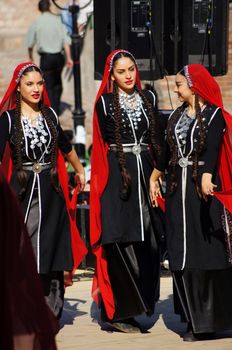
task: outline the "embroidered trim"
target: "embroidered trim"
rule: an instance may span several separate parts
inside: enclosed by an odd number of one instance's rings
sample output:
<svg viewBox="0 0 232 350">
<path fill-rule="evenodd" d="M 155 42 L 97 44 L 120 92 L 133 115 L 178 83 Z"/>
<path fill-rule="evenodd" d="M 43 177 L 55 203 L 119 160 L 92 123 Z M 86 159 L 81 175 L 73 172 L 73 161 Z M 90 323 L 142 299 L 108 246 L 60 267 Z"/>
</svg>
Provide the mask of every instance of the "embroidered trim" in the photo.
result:
<svg viewBox="0 0 232 350">
<path fill-rule="evenodd" d="M 117 51 L 111 58 L 109 68 L 109 72 L 112 70 L 114 57 L 119 53 L 121 53 L 121 52 L 129 54 L 133 59 L 135 62 L 136 63 L 135 57 L 128 51 L 126 50 L 119 50 L 121 51 Z"/>
<path fill-rule="evenodd" d="M 222 225 L 225 232 L 226 248 L 228 256 L 228 260 L 232 265 L 232 216 L 230 212 L 224 207 L 224 213 L 221 217 L 222 221 Z"/>
<path fill-rule="evenodd" d="M 188 83 L 189 87 L 191 88 L 193 85 L 192 81 L 189 74 L 188 66 L 186 66 L 188 65 L 184 66 L 184 73 Z"/>
<path fill-rule="evenodd" d="M 42 76 L 42 73 L 40 69 L 36 64 L 31 63 L 27 65 L 23 67 L 22 67 L 18 74 L 18 77 L 16 79 L 16 83 L 19 83 L 19 81 L 23 74 L 26 69 L 30 67 L 34 67 L 38 68 Z"/>
</svg>

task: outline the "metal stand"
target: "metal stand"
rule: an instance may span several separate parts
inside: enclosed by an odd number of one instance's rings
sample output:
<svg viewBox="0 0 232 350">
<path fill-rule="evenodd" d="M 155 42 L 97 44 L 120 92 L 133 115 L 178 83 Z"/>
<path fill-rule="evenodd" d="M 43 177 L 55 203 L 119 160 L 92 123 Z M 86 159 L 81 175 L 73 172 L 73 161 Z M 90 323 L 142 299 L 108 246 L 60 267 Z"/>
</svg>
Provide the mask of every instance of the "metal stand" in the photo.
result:
<svg viewBox="0 0 232 350">
<path fill-rule="evenodd" d="M 85 145 L 86 141 L 85 120 L 85 112 L 82 108 L 81 80 L 80 54 L 81 48 L 81 38 L 78 31 L 77 20 L 77 16 L 79 12 L 80 8 L 76 3 L 76 1 L 74 0 L 72 4 L 68 8 L 64 8 L 58 5 L 56 0 L 52 0 L 52 1 L 56 7 L 62 10 L 66 10 L 70 12 L 72 16 L 72 33 L 71 37 L 72 41 L 71 46 L 73 63 L 74 63 L 73 69 L 74 83 L 74 108 L 73 112 L 74 130 L 74 136 L 73 140 L 74 142 L 74 146 L 82 163 L 85 164 Z"/>
<path fill-rule="evenodd" d="M 110 0 L 110 16 L 111 24 L 110 41 L 110 45 L 111 51 L 115 50 L 116 46 L 116 30 L 115 21 L 116 23 L 115 14 L 115 0 Z"/>
<path fill-rule="evenodd" d="M 174 74 L 176 74 L 178 72 L 179 68 L 179 55 L 178 51 L 179 33 L 179 0 L 175 0 L 174 7 Z"/>
</svg>

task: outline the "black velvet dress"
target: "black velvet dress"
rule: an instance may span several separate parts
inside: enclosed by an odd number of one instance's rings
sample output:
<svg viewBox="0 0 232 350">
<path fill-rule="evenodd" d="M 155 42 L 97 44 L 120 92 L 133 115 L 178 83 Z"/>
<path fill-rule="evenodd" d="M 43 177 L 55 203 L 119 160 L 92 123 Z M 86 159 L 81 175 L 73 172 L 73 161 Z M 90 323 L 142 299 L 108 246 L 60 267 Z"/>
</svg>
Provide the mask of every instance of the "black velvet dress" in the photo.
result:
<svg viewBox="0 0 232 350">
<path fill-rule="evenodd" d="M 144 313 L 153 314 L 155 303 L 159 297 L 159 276 L 160 264 L 158 239 L 163 233 L 163 227 L 162 214 L 159 209 L 152 209 L 149 200 L 148 192 L 149 186 L 149 178 L 154 167 L 154 160 L 148 146 L 148 132 L 149 124 L 146 107 L 142 104 L 141 114 L 135 124 L 125 110 L 121 108 L 122 118 L 122 145 L 127 146 L 133 146 L 139 144 L 146 147 L 140 153 L 126 152 L 126 166 L 131 176 L 131 192 L 129 198 L 123 198 L 121 194 L 122 180 L 116 152 L 109 149 L 108 156 L 109 175 L 107 184 L 101 198 L 102 244 L 106 253 L 109 276 L 113 292 L 115 304 L 115 313 L 113 321 L 126 319 Z M 109 145 L 115 146 L 115 126 L 112 94 L 105 94 L 99 100 L 96 107 L 101 132 L 104 142 Z M 146 91 L 147 99 L 148 97 L 153 105 L 155 101 L 154 95 L 150 92 Z M 164 127 L 161 122 L 158 127 Z"/>
<path fill-rule="evenodd" d="M 166 210 L 166 235 L 169 260 L 174 279 L 175 291 L 174 295 L 176 312 L 181 314 L 183 320 L 191 321 L 194 332 L 199 333 L 211 332 L 232 328 L 232 268 L 228 260 L 226 249 L 225 216 L 224 206 L 214 197 L 209 197 L 207 202 L 200 198 L 196 190 L 195 184 L 192 178 L 192 167 L 191 163 L 184 167 L 178 165 L 176 170 L 177 188 L 173 194 L 169 194 L 170 184 L 170 173 L 167 179 Z M 203 122 L 207 131 L 206 142 L 206 148 L 200 156 L 198 165 L 199 173 L 199 186 L 201 182 L 201 174 L 206 173 L 213 174 L 212 182 L 217 185 L 216 191 L 221 191 L 221 185 L 217 167 L 217 159 L 225 125 L 221 110 L 213 106 L 207 106 L 203 111 Z M 195 150 L 199 141 L 199 126 L 196 119 L 182 124 L 186 115 L 184 111 L 177 122 L 173 125 L 172 136 L 174 141 L 179 147 L 179 159 L 185 157 L 191 162 Z M 188 123 L 187 131 L 183 132 Z"/>
<path fill-rule="evenodd" d="M 21 143 L 21 150 L 22 162 L 25 167 L 37 162 L 49 165 L 45 169 L 38 173 L 26 169 L 27 177 L 27 184 L 26 191 L 20 202 L 25 221 L 34 251 L 37 263 L 37 267 L 44 289 L 45 295 L 50 299 L 49 304 L 54 303 L 54 305 L 50 305 L 56 315 L 58 315 L 63 303 L 63 271 L 72 269 L 73 263 L 69 222 L 68 215 L 66 209 L 65 200 L 62 193 L 58 193 L 52 185 L 50 176 L 51 150 L 52 137 L 48 126 L 42 115 L 37 122 L 37 130 L 31 128 L 26 118 L 22 118 L 23 137 Z M 4 112 L 0 119 L 0 158 L 2 160 L 6 144 L 8 141 L 12 152 L 13 170 L 11 180 L 11 185 L 14 190 L 18 194 L 20 190 L 17 174 L 14 168 L 16 159 L 15 136 L 15 110 Z M 63 153 L 69 153 L 72 149 L 71 145 L 64 134 L 60 126 L 57 117 L 51 108 L 46 110 L 51 119 L 57 131 L 58 146 Z"/>
</svg>

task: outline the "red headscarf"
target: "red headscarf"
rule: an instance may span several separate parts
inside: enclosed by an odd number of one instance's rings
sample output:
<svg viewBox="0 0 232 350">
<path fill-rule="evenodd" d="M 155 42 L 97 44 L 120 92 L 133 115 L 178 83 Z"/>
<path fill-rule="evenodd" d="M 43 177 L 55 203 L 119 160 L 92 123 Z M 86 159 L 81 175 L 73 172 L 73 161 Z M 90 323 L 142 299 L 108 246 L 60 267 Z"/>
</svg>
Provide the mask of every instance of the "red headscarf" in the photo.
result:
<svg viewBox="0 0 232 350">
<path fill-rule="evenodd" d="M 226 131 L 223 138 L 219 160 L 219 172 L 222 184 L 223 192 L 214 192 L 214 194 L 225 206 L 232 214 L 232 148 L 231 144 L 232 126 L 232 117 L 224 108 L 220 88 L 217 82 L 210 74 L 205 67 L 199 64 L 191 64 L 184 67 L 185 76 L 191 89 L 195 92 L 206 101 L 213 105 L 221 108 L 226 124 Z"/>
<path fill-rule="evenodd" d="M 96 104 L 102 94 L 112 92 L 111 73 L 113 66 L 114 57 L 119 53 L 124 53 L 129 54 L 134 61 L 136 61 L 131 53 L 122 49 L 112 51 L 107 58 L 105 65 L 103 78 L 95 100 L 93 120 L 93 143 L 91 163 L 91 180 L 90 203 L 90 240 L 93 251 L 96 256 L 96 266 L 95 275 L 93 283 L 92 294 L 95 301 L 99 304 L 99 292 L 101 294 L 108 317 L 112 320 L 115 309 L 113 295 L 107 270 L 107 262 L 100 242 L 101 234 L 101 214 L 100 199 L 108 180 L 108 168 L 107 153 L 108 147 L 104 144 L 98 122 L 98 119 L 96 111 Z M 138 70 L 136 65 L 136 84 L 141 89 L 141 85 Z"/>
<path fill-rule="evenodd" d="M 75 215 L 73 215 L 74 203 L 70 201 L 68 187 L 68 177 L 65 165 L 64 159 L 60 150 L 58 150 L 57 168 L 59 179 L 64 195 L 68 212 L 71 230 L 72 248 L 73 252 L 74 266 L 74 271 L 83 259 L 87 252 L 87 250 L 83 242 L 80 237 L 79 233 L 77 229 L 75 219 Z M 33 67 L 37 68 L 40 72 L 42 76 L 43 75 L 40 69 L 37 65 L 32 62 L 25 62 L 20 64 L 15 68 L 12 79 L 6 92 L 0 104 L 0 117 L 4 111 L 14 109 L 16 106 L 16 97 L 17 87 L 19 83 L 20 79 L 24 73 L 27 68 Z M 0 168 L 5 175 L 7 174 L 8 181 L 10 180 L 12 167 L 10 151 L 9 146 L 7 145 L 2 164 Z M 45 83 L 41 103 L 46 106 L 50 108 L 50 103 Z"/>
</svg>

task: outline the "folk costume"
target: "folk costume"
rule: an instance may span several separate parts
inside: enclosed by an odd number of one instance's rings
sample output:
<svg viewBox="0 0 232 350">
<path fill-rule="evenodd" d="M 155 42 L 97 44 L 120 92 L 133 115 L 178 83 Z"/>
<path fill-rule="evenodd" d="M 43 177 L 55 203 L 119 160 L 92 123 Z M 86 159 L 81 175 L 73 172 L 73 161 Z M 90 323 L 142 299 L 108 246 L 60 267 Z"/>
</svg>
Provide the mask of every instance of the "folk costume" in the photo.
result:
<svg viewBox="0 0 232 350">
<path fill-rule="evenodd" d="M 122 192 L 122 179 L 119 167 L 116 148 L 113 96 L 110 89 L 110 78 L 114 56 L 121 52 L 129 52 L 122 50 L 115 50 L 108 56 L 105 67 L 103 80 L 97 95 L 94 109 L 93 132 L 93 143 L 91 167 L 90 216 L 90 233 L 91 245 L 96 258 L 96 268 L 92 291 L 93 298 L 106 312 L 106 320 L 116 321 L 129 319 L 144 312 L 150 315 L 154 312 L 154 307 L 159 295 L 159 250 L 156 233 L 163 230 L 160 214 L 160 209 L 152 209 L 149 202 L 148 195 L 149 178 L 154 165 L 154 161 L 149 148 L 149 139 L 148 135 L 149 125 L 147 110 L 142 100 L 137 94 L 139 109 L 135 111 L 127 110 L 124 104 L 125 95 L 119 95 L 122 119 L 121 138 L 126 160 L 126 166 L 131 176 L 131 188 L 130 195 L 124 199 Z M 148 90 L 145 95 L 154 107 L 155 101 L 155 95 Z M 137 70 L 136 81 L 137 87 L 141 89 L 139 75 Z"/>
<path fill-rule="evenodd" d="M 2 328 L 0 336 L 0 349 L 17 350 L 18 348 L 44 350 L 56 350 L 55 337 L 59 329 L 58 323 L 45 301 L 41 285 L 36 270 L 36 265 L 30 240 L 23 220 L 22 213 L 15 195 L 0 172 L 0 241 L 0 271 L 1 281 L 0 296 L 1 310 L 0 317 Z M 20 344 L 19 348 L 16 344 Z"/>
<path fill-rule="evenodd" d="M 37 117 L 36 124 L 32 125 L 29 119 L 25 116 L 21 116 L 22 137 L 21 144 L 21 152 L 22 168 L 27 174 L 26 192 L 20 197 L 20 203 L 37 262 L 37 267 L 48 302 L 56 315 L 60 315 L 63 304 L 64 285 L 63 272 L 75 270 L 85 255 L 86 249 L 80 237 L 75 223 L 74 204 L 69 198 L 68 185 L 68 178 L 62 154 L 71 152 L 71 145 L 67 140 L 61 128 L 56 114 L 50 107 L 45 85 L 41 103 L 44 107 L 56 130 L 57 136 L 57 159 L 56 163 L 59 180 L 62 190 L 56 190 L 51 181 L 50 173 L 51 165 L 51 155 L 52 135 L 41 111 Z M 16 166 L 16 141 L 15 137 L 16 127 L 16 92 L 19 81 L 25 70 L 30 67 L 37 67 L 34 63 L 26 62 L 17 66 L 8 89 L 0 105 L 0 159 L 4 161 L 1 166 L 5 171 L 7 167 L 8 178 L 12 187 L 19 196 L 21 189 L 18 180 Z"/>
<path fill-rule="evenodd" d="M 177 292 L 174 296 L 176 312 L 181 314 L 183 320 L 190 322 L 194 333 L 209 333 L 232 328 L 232 304 L 231 300 L 232 286 L 231 245 L 231 192 L 220 192 L 231 190 L 232 186 L 231 176 L 232 172 L 232 154 L 229 134 L 232 130 L 232 118 L 224 109 L 220 89 L 216 81 L 202 65 L 192 64 L 184 67 L 184 74 L 190 87 L 205 103 L 201 110 L 203 127 L 206 131 L 205 149 L 201 152 L 197 160 L 198 164 L 198 183 L 201 187 L 201 174 L 208 173 L 213 175 L 212 182 L 217 185 L 213 197 L 209 196 L 206 202 L 200 195 L 192 176 L 194 159 L 200 140 L 200 125 L 197 118 L 192 118 L 187 115 L 187 109 L 185 103 L 173 112 L 169 119 L 167 131 L 175 144 L 178 159 L 175 165 L 175 174 L 177 186 L 173 193 L 170 193 L 172 166 L 170 161 L 168 170 L 166 200 L 166 235 L 169 260 L 174 280 L 174 285 Z M 221 199 L 222 203 L 215 198 Z"/>
</svg>

